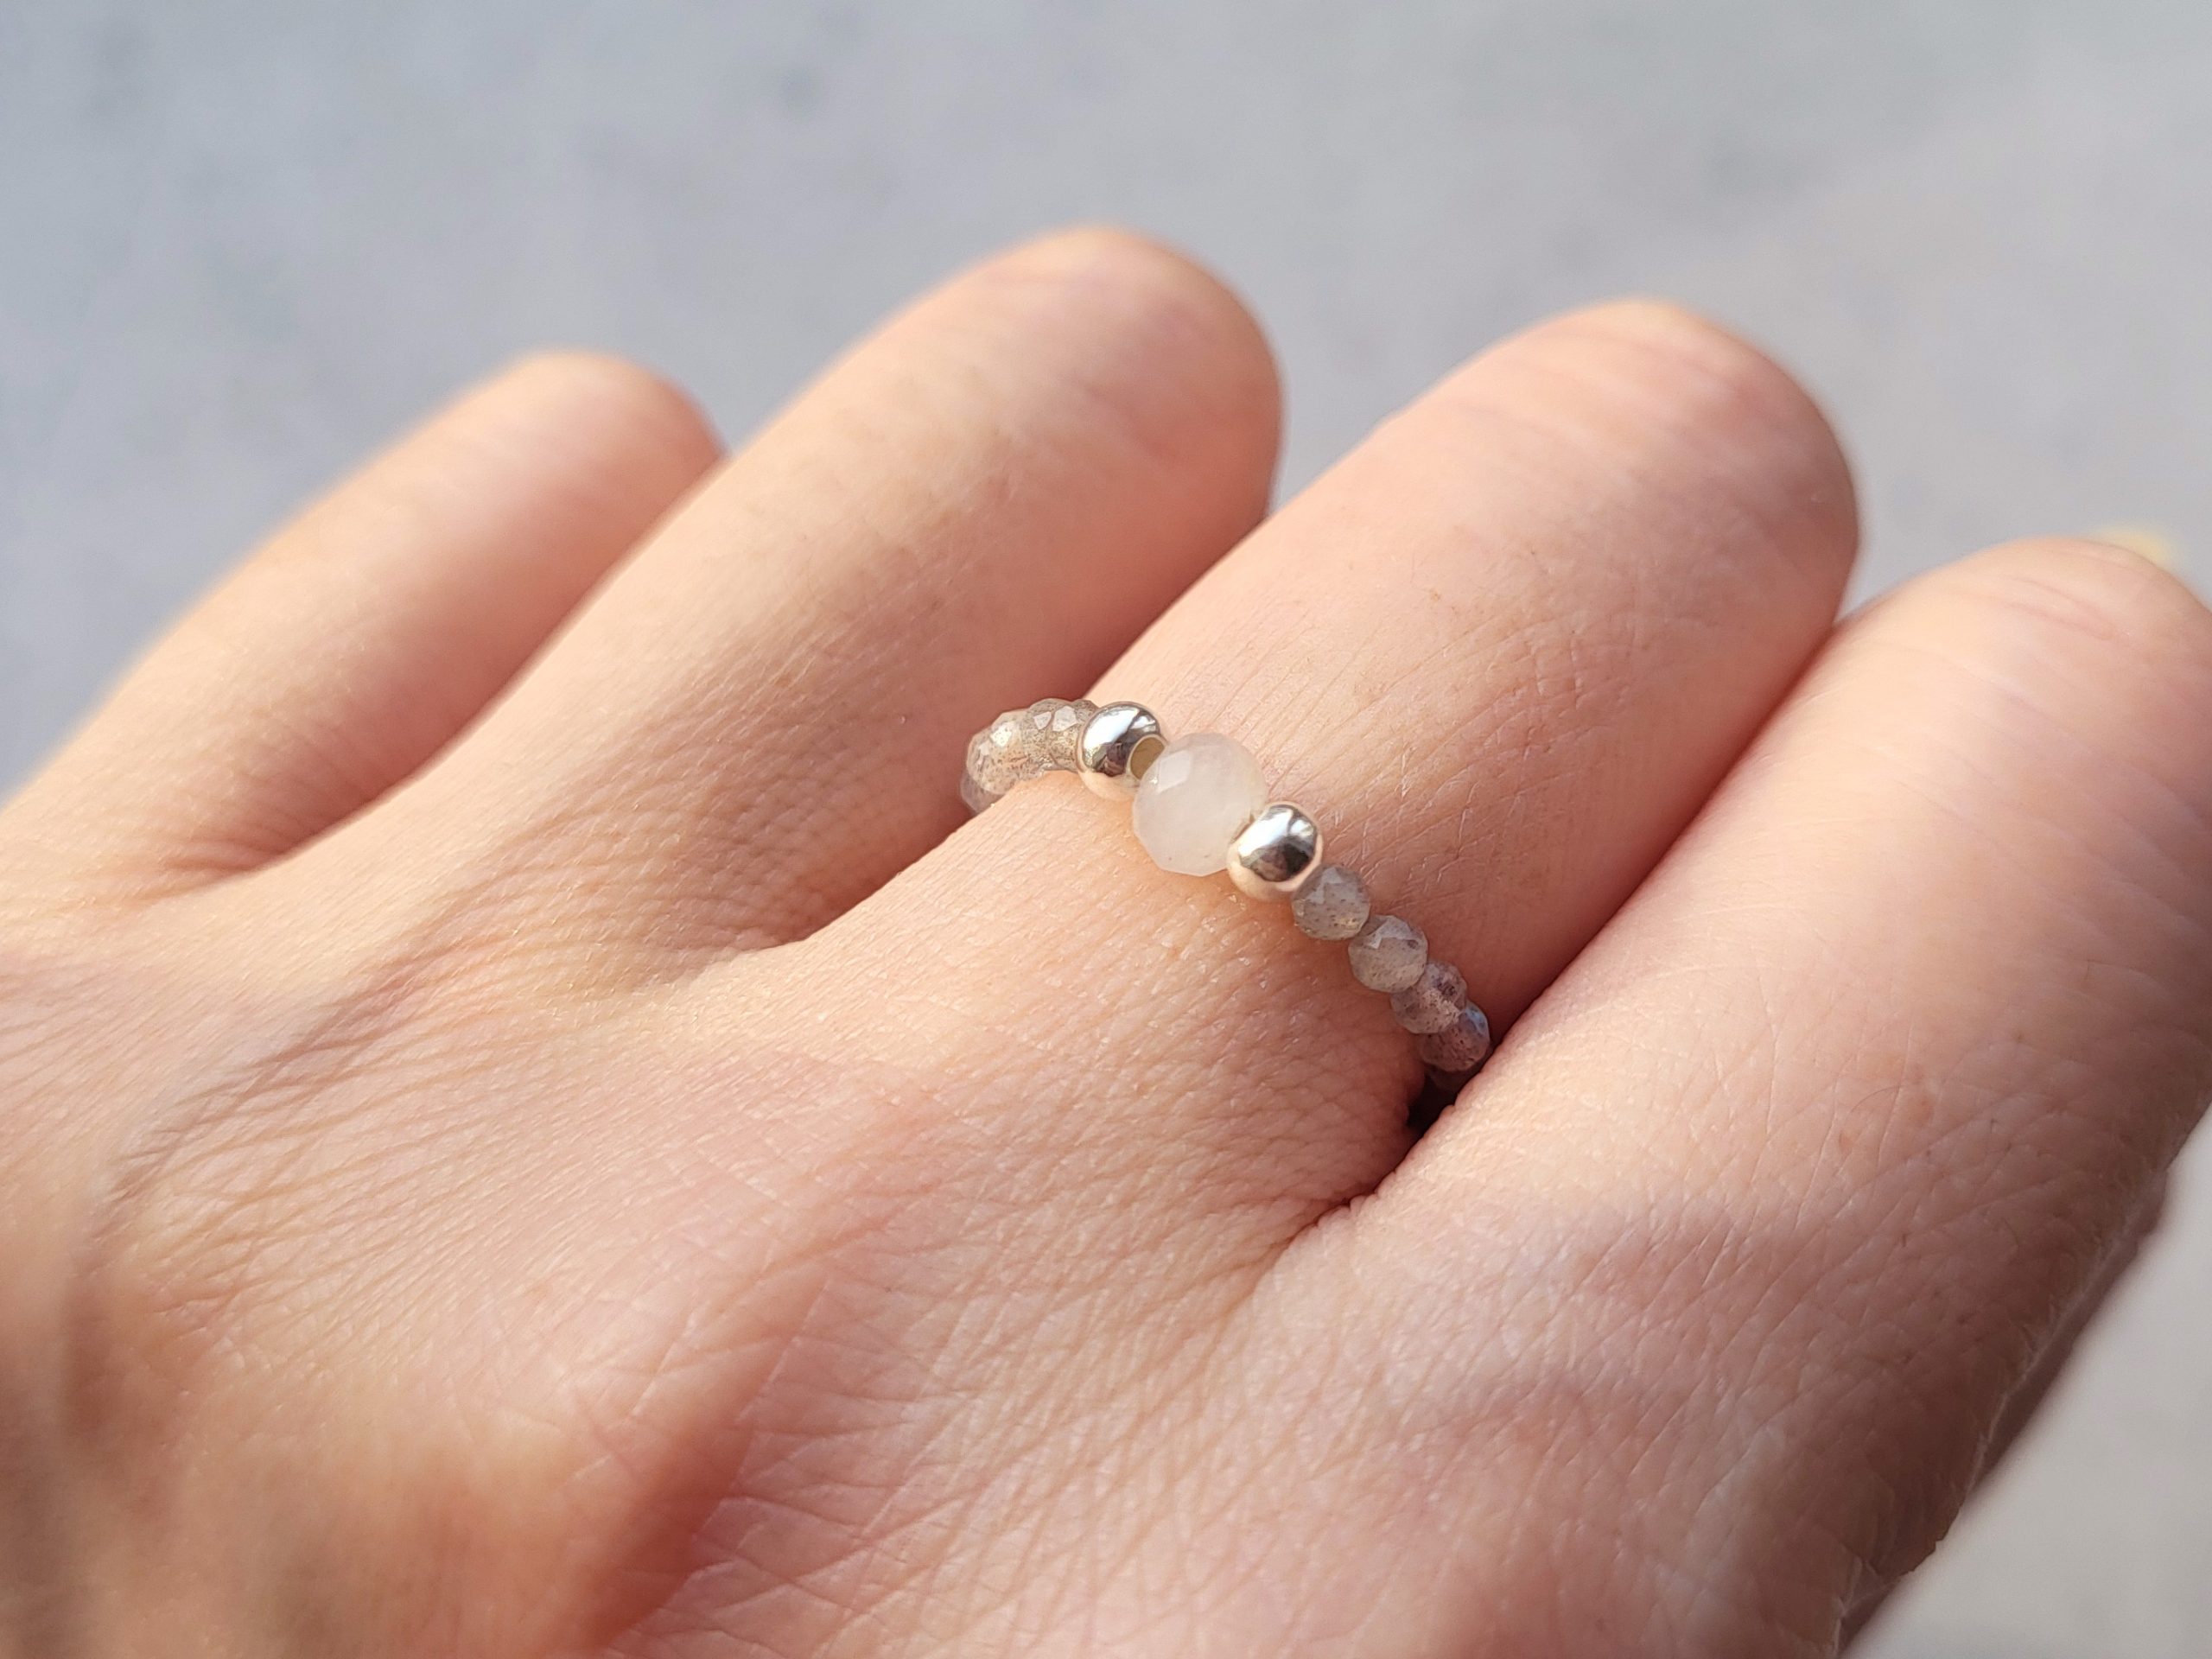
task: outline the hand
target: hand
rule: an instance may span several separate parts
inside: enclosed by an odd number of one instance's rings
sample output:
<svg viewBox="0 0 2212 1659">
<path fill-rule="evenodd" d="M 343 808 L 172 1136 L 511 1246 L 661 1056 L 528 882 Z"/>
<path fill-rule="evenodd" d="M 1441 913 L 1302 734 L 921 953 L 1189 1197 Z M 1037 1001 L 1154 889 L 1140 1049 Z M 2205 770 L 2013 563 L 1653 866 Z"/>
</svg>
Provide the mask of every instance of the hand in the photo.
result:
<svg viewBox="0 0 2212 1659">
<path fill-rule="evenodd" d="M 4 1624 L 17 1655 L 1820 1655 L 1943 1531 L 2012 1398 L 2133 1227 L 2212 1081 L 2212 622 L 2177 584 L 2126 553 L 2052 541 L 1982 554 L 1833 627 L 1855 538 L 1846 467 L 1815 409 L 1750 348 L 1663 306 L 1602 307 L 1518 336 L 1459 372 L 1263 525 L 1278 416 L 1267 352 L 1236 303 L 1188 265 L 1128 238 L 1087 232 L 995 259 L 892 322 L 728 463 L 681 397 L 619 363 L 533 360 L 467 397 L 283 532 L 158 648 L 0 822 L 0 1365 Z M 1508 1034 L 1493 1064 L 1417 1145 L 1406 1124 L 1420 1070 L 1385 1008 L 1277 908 L 1153 867 L 1115 805 L 1052 778 L 963 825 L 954 789 L 966 736 L 1001 708 L 1092 685 L 1239 738 L 1452 962 Z"/>
</svg>

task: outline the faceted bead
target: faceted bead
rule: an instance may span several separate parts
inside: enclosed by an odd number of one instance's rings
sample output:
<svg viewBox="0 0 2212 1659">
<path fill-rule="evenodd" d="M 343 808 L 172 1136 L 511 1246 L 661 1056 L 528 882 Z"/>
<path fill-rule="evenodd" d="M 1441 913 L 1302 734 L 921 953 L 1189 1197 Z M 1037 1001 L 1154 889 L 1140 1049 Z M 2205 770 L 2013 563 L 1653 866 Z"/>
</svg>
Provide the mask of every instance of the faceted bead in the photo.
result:
<svg viewBox="0 0 2212 1659">
<path fill-rule="evenodd" d="M 1008 783 L 999 752 L 992 743 L 990 729 L 987 728 L 970 741 L 963 769 L 964 779 L 987 792 L 995 794 L 1001 792 L 1001 785 Z"/>
<path fill-rule="evenodd" d="M 1347 946 L 1353 976 L 1364 987 L 1392 994 L 1408 988 L 1418 980 L 1427 962 L 1427 940 L 1421 929 L 1401 918 L 1388 914 L 1371 918 Z"/>
<path fill-rule="evenodd" d="M 1002 795 L 1039 772 L 1031 758 L 1027 743 L 1027 711 L 1014 711 L 1000 715 L 971 742 L 967 766 L 968 773 L 985 791 Z"/>
<path fill-rule="evenodd" d="M 1069 702 L 1056 714 L 1054 721 L 1054 739 L 1056 753 L 1065 757 L 1059 764 L 1072 771 L 1078 764 L 1077 753 L 1083 731 L 1098 711 L 1098 705 L 1088 699 L 1075 699 Z"/>
<path fill-rule="evenodd" d="M 961 798 L 971 814 L 979 814 L 1002 798 L 982 787 L 970 774 L 963 773 L 960 782 Z"/>
<path fill-rule="evenodd" d="M 1470 1073 L 1480 1066 L 1491 1051 L 1491 1037 L 1488 1020 L 1478 1007 L 1466 1004 L 1451 1025 L 1440 1031 L 1420 1037 L 1416 1048 L 1422 1060 L 1440 1072 L 1452 1075 Z"/>
<path fill-rule="evenodd" d="M 1077 741 L 1096 708 L 1087 701 L 1047 698 L 1024 709 L 1003 713 L 970 742 L 965 770 L 979 794 L 1000 798 L 1020 784 L 1055 770 L 1075 770 Z"/>
<path fill-rule="evenodd" d="M 1370 899 L 1363 880 L 1343 865 L 1325 865 L 1292 903 L 1292 914 L 1299 927 L 1310 938 L 1330 941 L 1349 939 L 1360 931 L 1369 918 Z"/>
<path fill-rule="evenodd" d="M 1415 1034 L 1443 1032 L 1457 1020 L 1466 995 L 1465 981 L 1459 970 L 1449 963 L 1430 960 L 1413 985 L 1391 995 L 1392 1012 L 1402 1027 Z"/>
<path fill-rule="evenodd" d="M 1025 737 L 1025 746 L 1035 762 L 1046 770 L 1075 770 L 1077 764 L 1077 745 L 1083 729 L 1097 709 L 1087 700 L 1067 700 L 1047 698 L 1033 704 L 1027 713 L 1030 729 Z"/>
<path fill-rule="evenodd" d="M 1267 802 L 1266 783 L 1256 760 L 1241 744 L 1219 734 L 1200 733 L 1179 738 L 1166 746 L 1146 772 L 1137 791 L 1133 809 L 1133 827 L 1144 849 L 1164 870 L 1193 875 L 1210 875 L 1226 868 L 1230 843 Z"/>
</svg>

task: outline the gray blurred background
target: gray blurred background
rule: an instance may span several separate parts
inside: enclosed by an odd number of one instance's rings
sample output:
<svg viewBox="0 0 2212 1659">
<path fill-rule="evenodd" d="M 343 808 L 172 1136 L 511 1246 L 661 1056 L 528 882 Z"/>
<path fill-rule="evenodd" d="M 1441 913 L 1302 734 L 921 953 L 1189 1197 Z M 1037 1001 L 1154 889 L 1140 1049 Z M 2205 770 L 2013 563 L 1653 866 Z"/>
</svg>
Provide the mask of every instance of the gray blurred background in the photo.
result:
<svg viewBox="0 0 2212 1659">
<path fill-rule="evenodd" d="M 1624 289 L 1687 298 L 1766 342 L 1827 403 L 1857 461 L 1869 534 L 1862 594 L 1991 539 L 2142 522 L 2190 550 L 2212 545 L 2212 8 L 2200 0 L 1926 0 L 1285 3 L 740 3 L 738 0 L 378 0 L 372 6 L 216 0 L 0 0 L 0 783 L 22 774 L 161 620 L 286 508 L 435 397 L 528 345 L 572 342 L 636 354 L 690 385 L 734 435 L 885 307 L 982 249 L 1061 220 L 1113 218 L 1181 241 L 1242 288 L 1272 331 L 1290 389 L 1286 485 L 1295 485 L 1460 355 L 1544 311 Z M 2212 1647 L 2212 1197 L 2187 1180 L 2171 1221 L 2042 1427 L 1868 1644 L 1881 1659 L 2201 1659 Z"/>
</svg>

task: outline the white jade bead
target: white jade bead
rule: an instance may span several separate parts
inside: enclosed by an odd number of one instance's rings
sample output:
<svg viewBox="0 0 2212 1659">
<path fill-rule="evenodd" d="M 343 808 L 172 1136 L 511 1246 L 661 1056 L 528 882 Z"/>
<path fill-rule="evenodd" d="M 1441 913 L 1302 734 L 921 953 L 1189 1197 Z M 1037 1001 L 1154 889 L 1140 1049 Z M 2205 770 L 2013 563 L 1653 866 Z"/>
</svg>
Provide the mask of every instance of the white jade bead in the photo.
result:
<svg viewBox="0 0 2212 1659">
<path fill-rule="evenodd" d="M 1205 876 L 1226 868 L 1230 843 L 1267 802 L 1267 785 L 1256 760 L 1239 742 L 1218 734 L 1199 732 L 1168 742 L 1154 760 L 1138 785 L 1133 811 L 1134 831 L 1159 867 L 1173 873 Z"/>
</svg>

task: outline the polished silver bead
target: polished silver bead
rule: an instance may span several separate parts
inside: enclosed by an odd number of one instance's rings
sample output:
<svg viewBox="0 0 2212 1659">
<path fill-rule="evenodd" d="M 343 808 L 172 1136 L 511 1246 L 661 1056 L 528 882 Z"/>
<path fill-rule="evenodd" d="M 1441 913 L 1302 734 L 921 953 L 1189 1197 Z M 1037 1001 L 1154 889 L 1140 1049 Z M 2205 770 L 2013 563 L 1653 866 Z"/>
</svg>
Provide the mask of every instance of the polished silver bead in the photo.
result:
<svg viewBox="0 0 2212 1659">
<path fill-rule="evenodd" d="M 1159 721 L 1147 709 L 1133 702 L 1116 702 L 1099 708 L 1084 726 L 1077 745 L 1077 768 L 1085 785 L 1096 793 L 1110 798 L 1132 796 L 1147 769 L 1166 743 Z"/>
<path fill-rule="evenodd" d="M 1230 844 L 1228 868 L 1233 883 L 1248 896 L 1274 900 L 1294 900 L 1321 868 L 1323 836 L 1316 823 L 1299 807 L 1287 802 L 1265 805 Z"/>
</svg>

